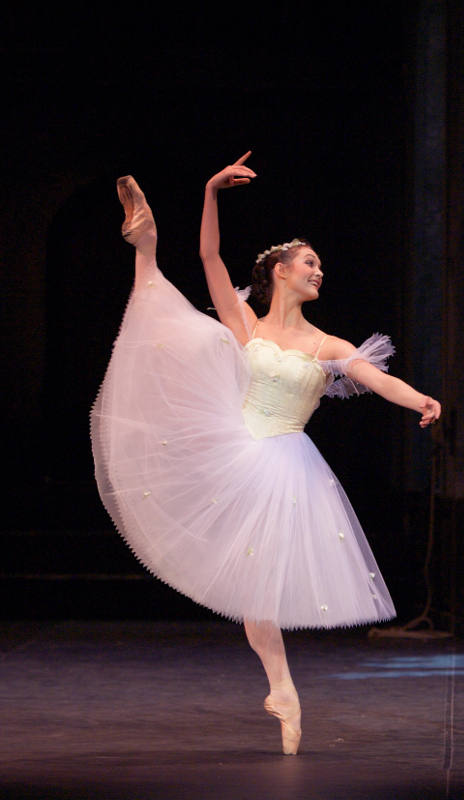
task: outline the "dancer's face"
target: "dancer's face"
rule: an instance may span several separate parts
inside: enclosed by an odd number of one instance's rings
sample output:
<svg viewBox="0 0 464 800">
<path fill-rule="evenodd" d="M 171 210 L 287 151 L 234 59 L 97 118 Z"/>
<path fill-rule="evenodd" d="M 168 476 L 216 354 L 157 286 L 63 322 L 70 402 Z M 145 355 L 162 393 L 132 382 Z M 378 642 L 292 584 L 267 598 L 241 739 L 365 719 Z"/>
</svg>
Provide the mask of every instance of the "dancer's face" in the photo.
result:
<svg viewBox="0 0 464 800">
<path fill-rule="evenodd" d="M 287 290 L 293 290 L 303 295 L 305 301 L 314 300 L 318 298 L 323 275 L 321 268 L 321 263 L 316 253 L 309 247 L 304 247 L 300 248 L 291 262 L 285 266 L 281 273 L 285 280 Z"/>
</svg>

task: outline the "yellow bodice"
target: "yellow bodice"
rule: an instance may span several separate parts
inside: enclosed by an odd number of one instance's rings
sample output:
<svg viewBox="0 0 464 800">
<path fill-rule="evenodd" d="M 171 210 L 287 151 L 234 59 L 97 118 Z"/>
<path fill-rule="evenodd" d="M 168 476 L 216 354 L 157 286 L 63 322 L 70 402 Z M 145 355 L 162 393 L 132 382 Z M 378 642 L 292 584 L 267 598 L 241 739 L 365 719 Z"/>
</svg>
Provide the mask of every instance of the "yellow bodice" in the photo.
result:
<svg viewBox="0 0 464 800">
<path fill-rule="evenodd" d="M 325 392 L 327 381 L 326 376 L 316 356 L 297 350 L 282 350 L 274 341 L 254 338 L 244 346 L 249 358 L 252 375 L 250 385 L 242 409 L 246 427 L 254 439 L 266 438 L 294 432 L 301 432 L 320 402 L 320 398 Z"/>
</svg>

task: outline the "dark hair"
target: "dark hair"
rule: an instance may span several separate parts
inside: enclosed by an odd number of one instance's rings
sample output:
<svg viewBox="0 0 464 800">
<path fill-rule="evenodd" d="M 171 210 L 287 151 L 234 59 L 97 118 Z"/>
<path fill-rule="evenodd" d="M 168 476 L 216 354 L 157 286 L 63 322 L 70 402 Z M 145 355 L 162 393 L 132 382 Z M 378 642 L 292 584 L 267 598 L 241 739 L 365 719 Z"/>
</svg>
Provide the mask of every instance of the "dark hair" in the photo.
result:
<svg viewBox="0 0 464 800">
<path fill-rule="evenodd" d="M 285 250 L 277 250 L 269 254 L 254 266 L 252 273 L 252 289 L 251 294 L 263 305 L 270 306 L 274 288 L 273 271 L 277 263 L 288 264 L 293 260 L 301 246 L 312 247 L 306 238 L 299 238 L 301 244 Z"/>
</svg>

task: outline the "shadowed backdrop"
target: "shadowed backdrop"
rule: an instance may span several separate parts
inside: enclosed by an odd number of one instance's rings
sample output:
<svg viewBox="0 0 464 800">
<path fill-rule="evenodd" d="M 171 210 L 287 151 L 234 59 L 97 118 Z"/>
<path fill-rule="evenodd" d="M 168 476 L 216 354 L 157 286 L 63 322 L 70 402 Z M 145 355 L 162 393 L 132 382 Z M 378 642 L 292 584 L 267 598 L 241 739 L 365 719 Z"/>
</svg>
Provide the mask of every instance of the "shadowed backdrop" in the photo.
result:
<svg viewBox="0 0 464 800">
<path fill-rule="evenodd" d="M 118 235 L 123 216 L 114 185 L 120 175 L 133 174 L 147 194 L 159 227 L 159 267 L 201 311 L 210 305 L 197 250 L 203 189 L 209 176 L 251 148 L 255 183 L 220 196 L 222 253 L 235 285 L 246 286 L 258 251 L 296 236 L 307 236 L 321 257 L 325 280 L 319 301 L 308 308 L 308 318 L 329 332 L 358 344 L 376 331 L 391 334 L 398 351 L 390 372 L 413 382 L 420 391 L 443 396 L 442 355 L 446 221 L 443 187 L 446 177 L 445 117 L 453 99 L 445 66 L 445 42 L 456 49 L 446 34 L 455 4 L 439 2 L 332 3 L 276 3 L 267 15 L 238 4 L 153 4 L 119 12 L 108 2 L 89 11 L 51 10 L 28 3 L 6 5 L 1 54 L 6 79 L 2 86 L 3 127 L 2 308 L 4 353 L 1 425 L 4 443 L 5 503 L 1 540 L 5 548 L 4 607 L 6 616 L 83 616 L 164 617 L 205 613 L 146 576 L 113 531 L 97 497 L 88 434 L 88 413 L 104 374 L 132 282 L 133 250 Z M 426 596 L 420 568 L 425 554 L 431 463 L 431 435 L 417 428 L 419 418 L 370 395 L 346 402 L 324 400 L 307 430 L 346 488 L 404 616 L 418 609 Z M 449 597 L 440 599 L 450 571 L 447 533 L 437 551 L 437 618 L 449 608 Z M 463 312 L 461 298 L 456 295 L 453 321 Z M 456 247 L 456 264 L 462 256 L 462 241 Z"/>
</svg>

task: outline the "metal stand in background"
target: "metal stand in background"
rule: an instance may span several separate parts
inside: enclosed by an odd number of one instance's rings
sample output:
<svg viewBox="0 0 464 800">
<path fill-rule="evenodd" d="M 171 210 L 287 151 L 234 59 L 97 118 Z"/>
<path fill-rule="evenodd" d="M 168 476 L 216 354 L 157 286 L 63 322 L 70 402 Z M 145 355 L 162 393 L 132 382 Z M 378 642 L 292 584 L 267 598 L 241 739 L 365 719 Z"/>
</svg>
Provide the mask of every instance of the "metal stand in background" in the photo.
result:
<svg viewBox="0 0 464 800">
<path fill-rule="evenodd" d="M 449 611 L 450 631 L 435 630 L 433 621 L 429 616 L 433 594 L 432 582 L 430 576 L 430 564 L 434 545 L 435 527 L 435 514 L 437 479 L 442 461 L 442 447 L 441 426 L 433 429 L 432 466 L 429 511 L 428 539 L 423 571 L 427 592 L 426 602 L 421 614 L 402 626 L 393 626 L 386 628 L 371 627 L 368 634 L 368 638 L 404 638 L 426 640 L 448 639 L 454 636 L 455 629 L 456 609 L 456 557 L 457 553 L 456 540 L 456 517 L 454 511 L 454 502 L 451 520 L 450 586 L 450 606 Z M 419 628 L 423 623 L 427 627 Z"/>
</svg>

